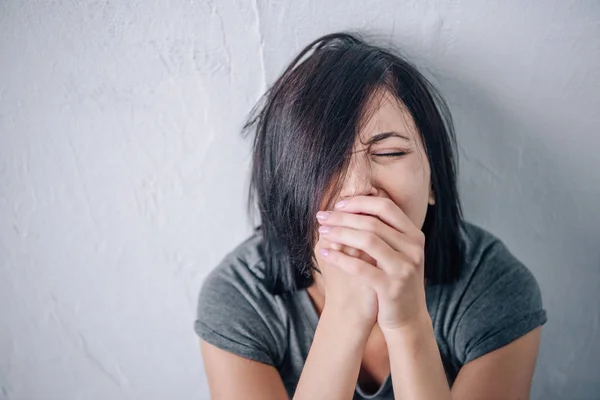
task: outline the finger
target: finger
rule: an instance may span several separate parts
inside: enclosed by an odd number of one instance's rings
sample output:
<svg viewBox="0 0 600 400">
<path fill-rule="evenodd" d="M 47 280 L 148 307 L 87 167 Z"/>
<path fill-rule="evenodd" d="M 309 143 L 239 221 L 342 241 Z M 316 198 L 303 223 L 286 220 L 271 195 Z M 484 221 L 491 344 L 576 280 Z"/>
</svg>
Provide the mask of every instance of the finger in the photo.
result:
<svg viewBox="0 0 600 400">
<path fill-rule="evenodd" d="M 331 243 L 330 247 L 334 250 L 339 251 L 343 251 L 344 246 L 338 243 L 333 243 L 329 242 Z"/>
<path fill-rule="evenodd" d="M 356 257 L 361 259 L 372 265 L 377 266 L 377 261 L 372 257 L 368 254 L 358 249 L 349 246 L 345 246 L 339 243 L 332 242 L 322 238 L 320 240 L 320 247 L 328 248 L 333 250 L 340 251 L 350 256 Z"/>
<path fill-rule="evenodd" d="M 329 264 L 342 270 L 353 276 L 358 277 L 376 290 L 381 289 L 386 282 L 386 277 L 385 273 L 376 267 L 362 260 L 355 257 L 352 257 L 342 252 L 329 249 L 323 249 L 322 256 L 326 259 Z"/>
<path fill-rule="evenodd" d="M 377 217 L 390 226 L 400 232 L 405 233 L 410 233 L 419 230 L 399 207 L 389 198 L 370 196 L 354 196 L 347 198 L 336 204 L 335 209 L 355 213 L 363 213 L 372 215 Z M 340 203 L 343 207 L 339 207 Z"/>
<path fill-rule="evenodd" d="M 397 268 L 401 254 L 393 249 L 377 235 L 371 232 L 357 230 L 350 228 L 335 226 L 323 226 L 319 229 L 321 234 L 327 238 L 326 240 L 355 248 L 361 250 L 377 260 L 383 270 L 394 267 Z"/>
<path fill-rule="evenodd" d="M 374 233 L 381 237 L 389 246 L 398 251 L 402 251 L 407 239 L 404 234 L 393 228 L 378 218 L 367 214 L 356 214 L 349 212 L 319 212 L 316 217 L 320 224 L 336 226 L 342 226 Z"/>
</svg>

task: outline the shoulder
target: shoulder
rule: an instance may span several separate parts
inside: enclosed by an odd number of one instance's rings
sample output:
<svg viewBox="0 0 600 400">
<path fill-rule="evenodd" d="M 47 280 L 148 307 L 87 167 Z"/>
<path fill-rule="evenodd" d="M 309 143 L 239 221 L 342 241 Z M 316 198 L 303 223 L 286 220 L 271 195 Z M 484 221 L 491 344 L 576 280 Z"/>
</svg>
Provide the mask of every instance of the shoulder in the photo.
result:
<svg viewBox="0 0 600 400">
<path fill-rule="evenodd" d="M 281 359 L 281 349 L 284 345 L 285 319 L 281 299 L 271 293 L 266 283 L 262 237 L 257 230 L 253 234 L 224 256 L 220 263 L 207 275 L 199 292 L 195 324 L 195 331 L 202 339 L 220 348 L 253 360 L 272 365 L 276 365 Z"/>
<path fill-rule="evenodd" d="M 507 247 L 502 240 L 489 231 L 473 223 L 465 222 L 462 232 L 462 236 L 465 244 L 464 250 L 464 261 L 461 270 L 459 281 L 470 286 L 487 282 L 492 282 L 501 277 L 505 279 L 509 278 L 516 279 L 522 278 L 529 279 L 533 278 L 533 276 L 528 268 L 520 262 Z"/>
<path fill-rule="evenodd" d="M 507 247 L 504 242 L 487 230 L 472 223 L 465 223 L 463 231 L 465 254 L 464 261 L 458 281 L 452 287 L 451 299 L 453 312 L 451 324 L 453 328 L 452 340 L 459 360 L 464 363 L 505 345 L 546 322 L 546 312 L 543 307 L 540 289 L 536 279 L 533 274 Z"/>
<path fill-rule="evenodd" d="M 491 252 L 497 251 L 504 245 L 501 239 L 486 229 L 473 223 L 465 221 L 462 227 L 461 233 L 465 246 L 465 263 L 467 267 L 472 266 L 476 266 L 484 259 L 489 258 Z"/>
<path fill-rule="evenodd" d="M 254 230 L 250 236 L 240 243 L 224 256 L 220 262 L 216 265 L 206 277 L 202 287 L 202 291 L 214 288 L 219 288 L 224 284 L 228 284 L 236 286 L 241 285 L 263 291 L 267 290 L 265 270 L 263 237 L 258 230 Z"/>
</svg>

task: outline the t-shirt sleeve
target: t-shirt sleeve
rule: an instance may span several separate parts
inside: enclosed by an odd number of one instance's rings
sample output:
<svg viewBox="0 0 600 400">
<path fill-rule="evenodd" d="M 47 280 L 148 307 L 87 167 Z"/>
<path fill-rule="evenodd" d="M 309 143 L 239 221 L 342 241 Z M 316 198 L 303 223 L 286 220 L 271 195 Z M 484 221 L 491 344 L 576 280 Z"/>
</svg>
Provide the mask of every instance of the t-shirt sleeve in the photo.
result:
<svg viewBox="0 0 600 400">
<path fill-rule="evenodd" d="M 460 303 L 454 338 L 455 354 L 462 365 L 508 344 L 539 326 L 547 323 L 547 315 L 542 303 L 541 293 L 537 282 L 531 271 L 511 254 L 501 240 L 497 239 L 483 254 L 464 293 Z"/>
<path fill-rule="evenodd" d="M 278 364 L 280 358 L 278 348 L 281 344 L 277 333 L 281 328 L 273 306 L 273 301 L 268 299 L 264 291 L 259 285 L 252 281 L 252 273 L 239 260 L 233 261 L 238 263 L 234 269 L 225 264 L 229 261 L 224 260 L 221 264 L 210 273 L 204 281 L 199 292 L 194 330 L 201 339 L 221 349 L 251 360 L 274 366 Z"/>
</svg>

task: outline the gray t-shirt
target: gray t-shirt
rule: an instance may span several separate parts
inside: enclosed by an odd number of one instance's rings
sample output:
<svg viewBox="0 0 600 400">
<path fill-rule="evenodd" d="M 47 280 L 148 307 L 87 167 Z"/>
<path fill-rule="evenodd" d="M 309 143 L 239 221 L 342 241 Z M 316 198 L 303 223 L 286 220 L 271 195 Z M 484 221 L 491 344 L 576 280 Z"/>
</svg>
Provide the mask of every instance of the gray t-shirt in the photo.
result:
<svg viewBox="0 0 600 400">
<path fill-rule="evenodd" d="M 458 280 L 449 284 L 427 284 L 426 289 L 427 305 L 449 384 L 452 385 L 461 366 L 468 362 L 509 343 L 546 322 L 547 318 L 537 281 L 528 269 L 510 253 L 503 242 L 484 229 L 466 222 L 462 235 L 465 242 L 465 261 Z M 229 253 L 204 281 L 199 295 L 195 331 L 206 342 L 240 356 L 273 366 L 278 370 L 290 398 L 292 398 L 311 345 L 318 321 L 318 317 L 306 290 L 274 296 L 266 287 L 263 254 L 263 240 L 258 230 L 250 237 Z M 366 395 L 357 384 L 354 399 L 394 399 L 390 375 L 374 395 Z"/>
</svg>

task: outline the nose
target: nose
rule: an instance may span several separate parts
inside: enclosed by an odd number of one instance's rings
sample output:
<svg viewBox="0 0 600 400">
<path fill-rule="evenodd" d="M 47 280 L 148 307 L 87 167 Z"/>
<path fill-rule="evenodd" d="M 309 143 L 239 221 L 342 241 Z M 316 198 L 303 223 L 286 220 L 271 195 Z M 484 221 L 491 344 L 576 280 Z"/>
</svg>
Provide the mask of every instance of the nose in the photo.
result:
<svg viewBox="0 0 600 400">
<path fill-rule="evenodd" d="M 367 196 L 371 195 L 375 196 L 379 193 L 375 183 L 372 169 L 367 162 L 352 162 L 350 165 L 346 175 L 346 177 L 339 196 L 343 198 L 362 195 Z"/>
</svg>

